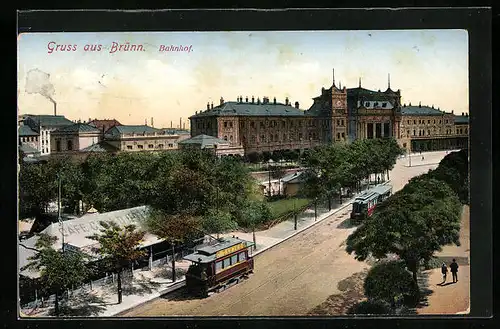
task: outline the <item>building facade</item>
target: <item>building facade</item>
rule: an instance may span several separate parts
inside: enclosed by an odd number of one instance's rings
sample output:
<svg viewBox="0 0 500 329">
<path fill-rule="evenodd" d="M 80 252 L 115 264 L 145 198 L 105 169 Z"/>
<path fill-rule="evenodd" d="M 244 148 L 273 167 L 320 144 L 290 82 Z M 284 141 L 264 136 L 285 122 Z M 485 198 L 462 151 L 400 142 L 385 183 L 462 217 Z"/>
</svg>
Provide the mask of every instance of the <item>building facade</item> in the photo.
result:
<svg viewBox="0 0 500 329">
<path fill-rule="evenodd" d="M 215 154 L 219 156 L 228 155 L 244 155 L 244 151 L 242 147 L 234 146 L 230 144 L 227 140 L 220 139 L 215 137 L 201 134 L 194 137 L 183 140 L 178 143 L 180 149 L 188 149 L 192 148 L 197 149 L 212 150 Z"/>
<path fill-rule="evenodd" d="M 358 139 L 395 138 L 401 146 L 413 151 L 436 150 L 466 147 L 468 140 L 468 116 L 458 116 L 425 106 L 401 106 L 401 90 L 391 90 L 389 75 L 386 91 L 376 91 L 363 88 L 360 80 L 357 88 L 348 88 L 336 85 L 334 74 L 332 84 L 328 89 L 322 88 L 319 96 L 313 98 L 313 105 L 307 110 L 301 110 L 297 101 L 293 107 L 287 98 L 284 103 L 277 102 L 275 97 L 271 103 L 268 97 L 258 98 L 238 97 L 236 101 L 225 102 L 222 97 L 218 106 L 207 104 L 207 108 L 190 117 L 192 136 L 204 134 L 228 141 L 232 147 L 243 149 L 244 154 L 259 152 L 293 149 L 308 149 L 320 144 L 340 142 L 351 142 Z"/>
<path fill-rule="evenodd" d="M 96 128 L 101 132 L 100 136 L 100 140 L 104 139 L 104 136 L 107 131 L 108 130 L 115 126 L 121 126 L 122 124 L 115 119 L 92 119 L 94 120 L 89 119 L 87 123 L 87 124 Z"/>
<path fill-rule="evenodd" d="M 401 137 L 398 141 L 401 146 L 409 151 L 415 152 L 464 148 L 468 147 L 468 116 L 463 112 L 461 116 L 457 116 L 452 112 L 446 112 L 434 107 L 424 106 L 420 104 L 417 106 L 408 105 L 404 104 L 402 108 Z"/>
<path fill-rule="evenodd" d="M 70 126 L 75 123 L 60 115 L 28 115 L 30 114 L 24 116 L 23 124 L 29 127 L 33 130 L 38 133 L 39 136 L 37 148 L 40 152 L 41 156 L 50 155 L 52 147 L 51 142 L 51 132 L 52 132 L 60 128 Z"/>
<path fill-rule="evenodd" d="M 94 127 L 84 123 L 76 123 L 70 126 L 60 128 L 51 132 L 51 153 L 70 152 L 79 151 L 98 143 L 100 138 L 100 131 Z"/>
<path fill-rule="evenodd" d="M 27 145 L 30 147 L 38 150 L 39 142 L 39 136 L 38 132 L 37 132 L 28 126 L 23 124 L 19 125 L 21 126 L 18 126 L 19 145 Z"/>
<path fill-rule="evenodd" d="M 178 149 L 178 143 L 180 139 L 184 139 L 190 137 L 185 134 L 180 135 L 170 133 L 165 130 L 155 128 L 145 125 L 122 125 L 120 126 L 115 126 L 107 131 L 104 137 L 105 141 L 120 151 L 128 152 L 145 151 L 155 151 L 174 150 Z"/>
</svg>

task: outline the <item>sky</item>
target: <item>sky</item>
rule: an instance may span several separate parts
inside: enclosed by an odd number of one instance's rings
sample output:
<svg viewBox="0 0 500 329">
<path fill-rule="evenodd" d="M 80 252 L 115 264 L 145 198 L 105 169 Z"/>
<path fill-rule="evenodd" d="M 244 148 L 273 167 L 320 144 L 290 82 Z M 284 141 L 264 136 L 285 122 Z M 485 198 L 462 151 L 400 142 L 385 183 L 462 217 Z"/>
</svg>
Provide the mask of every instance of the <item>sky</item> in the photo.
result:
<svg viewBox="0 0 500 329">
<path fill-rule="evenodd" d="M 298 101 L 301 109 L 307 110 L 312 104 L 312 98 L 320 95 L 322 87 L 330 88 L 335 70 L 335 83 L 350 88 L 358 87 L 359 77 L 363 88 L 385 91 L 390 73 L 391 90 L 401 89 L 402 103 L 429 105 L 454 113 L 468 112 L 468 35 L 466 30 L 386 30 L 382 31 L 317 31 L 201 32 L 73 33 L 24 33 L 18 36 L 18 114 L 53 114 L 53 102 L 31 88 L 27 89 L 28 72 L 36 69 L 47 74 L 45 83 L 50 85 L 51 97 L 57 104 L 57 112 L 71 120 L 116 119 L 123 124 L 150 124 L 153 117 L 155 127 L 178 127 L 180 118 L 188 126 L 188 117 L 206 108 L 208 101 L 218 105 L 222 96 L 225 101 L 236 101 L 238 96 L 275 98 L 282 103 L 288 96 L 292 104 Z M 111 53 L 113 41 L 119 44 L 143 45 L 144 51 L 118 51 Z M 187 51 L 159 51 L 160 46 L 183 46 Z M 76 50 L 56 51 L 56 45 L 76 46 Z M 101 51 L 85 51 L 85 45 L 101 46 Z"/>
</svg>

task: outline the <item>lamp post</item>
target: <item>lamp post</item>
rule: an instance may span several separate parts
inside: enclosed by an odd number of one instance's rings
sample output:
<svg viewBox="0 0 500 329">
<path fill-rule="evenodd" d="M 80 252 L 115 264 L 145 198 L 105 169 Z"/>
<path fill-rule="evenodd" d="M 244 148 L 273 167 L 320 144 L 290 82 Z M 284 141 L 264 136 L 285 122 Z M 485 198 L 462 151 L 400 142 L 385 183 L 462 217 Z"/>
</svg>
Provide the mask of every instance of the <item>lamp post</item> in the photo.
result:
<svg viewBox="0 0 500 329">
<path fill-rule="evenodd" d="M 408 150 L 409 166 L 410 168 L 411 166 L 411 140 L 410 142 L 410 147 Z"/>
<path fill-rule="evenodd" d="M 58 220 L 61 226 L 62 244 L 62 251 L 64 254 L 65 248 L 64 231 L 63 220 L 62 222 L 61 211 L 61 178 L 60 174 L 57 175 L 58 189 Z"/>
<path fill-rule="evenodd" d="M 268 176 L 269 182 L 268 186 L 269 190 L 269 197 L 273 196 L 272 195 L 271 190 L 271 171 L 270 169 L 271 165 L 274 161 L 271 159 L 269 159 L 268 162 Z"/>
</svg>

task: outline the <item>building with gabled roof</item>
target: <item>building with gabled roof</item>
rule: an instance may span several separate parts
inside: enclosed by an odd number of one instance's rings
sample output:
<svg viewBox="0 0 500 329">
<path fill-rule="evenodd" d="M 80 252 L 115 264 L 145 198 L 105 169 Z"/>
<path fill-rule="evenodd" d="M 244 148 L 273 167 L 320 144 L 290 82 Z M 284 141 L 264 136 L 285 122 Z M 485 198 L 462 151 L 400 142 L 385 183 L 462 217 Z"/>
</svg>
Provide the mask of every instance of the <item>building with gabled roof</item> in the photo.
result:
<svg viewBox="0 0 500 329">
<path fill-rule="evenodd" d="M 115 119 L 97 119 L 98 118 L 91 120 L 90 118 L 88 122 L 86 123 L 96 128 L 100 131 L 102 135 L 100 136 L 103 138 L 105 133 L 110 129 L 115 126 L 121 126 L 122 124 L 118 121 Z"/>
<path fill-rule="evenodd" d="M 27 114 L 23 116 L 23 125 L 30 127 L 34 131 L 39 134 L 37 149 L 40 150 L 40 154 L 43 156 L 48 155 L 51 153 L 52 146 L 51 141 L 51 132 L 57 129 L 68 126 L 72 125 L 75 123 L 60 115 L 35 115 Z"/>
<path fill-rule="evenodd" d="M 104 135 L 104 141 L 121 151 L 131 152 L 138 151 L 154 151 L 177 150 L 179 139 L 184 139 L 189 137 L 185 135 L 173 134 L 161 129 L 154 128 L 146 125 L 121 125 L 110 128 Z"/>
<path fill-rule="evenodd" d="M 243 156 L 244 152 L 243 148 L 231 146 L 228 141 L 211 136 L 202 134 L 194 137 L 183 140 L 179 142 L 179 147 L 182 149 L 190 148 L 203 149 L 210 149 L 214 151 L 218 155 L 239 155 Z"/>
<path fill-rule="evenodd" d="M 85 123 L 78 122 L 71 125 L 62 127 L 51 132 L 51 147 L 52 145 L 51 153 L 71 152 L 83 150 L 84 149 L 99 142 L 100 131 L 96 128 Z"/>
</svg>

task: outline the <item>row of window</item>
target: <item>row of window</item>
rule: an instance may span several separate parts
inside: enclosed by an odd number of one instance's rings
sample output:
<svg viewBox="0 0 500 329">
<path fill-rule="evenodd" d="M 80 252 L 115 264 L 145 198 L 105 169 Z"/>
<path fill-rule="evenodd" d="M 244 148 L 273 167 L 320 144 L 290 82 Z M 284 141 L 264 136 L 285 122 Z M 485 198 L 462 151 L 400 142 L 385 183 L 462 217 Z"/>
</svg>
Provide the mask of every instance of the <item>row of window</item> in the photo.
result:
<svg viewBox="0 0 500 329">
<path fill-rule="evenodd" d="M 341 133 L 337 133 L 337 139 L 340 139 L 342 136 L 342 139 L 345 139 L 345 133 L 343 132 Z"/>
<path fill-rule="evenodd" d="M 387 102 L 382 102 L 380 106 L 384 108 L 387 106 Z M 365 102 L 364 105 L 366 107 L 370 107 L 370 102 Z M 379 103 L 378 102 L 374 102 L 373 105 L 373 107 L 375 107 L 379 106 Z"/>
<path fill-rule="evenodd" d="M 230 257 L 224 259 L 215 263 L 215 273 L 218 273 L 227 268 L 242 262 L 246 260 L 247 259 L 246 255 L 246 251 L 244 251 Z"/>
<path fill-rule="evenodd" d="M 425 136 L 425 130 L 419 130 L 418 132 L 418 136 Z M 450 129 L 446 129 L 445 132 L 446 135 L 450 135 L 452 132 L 452 130 Z M 457 128 L 456 133 L 457 134 L 462 134 L 463 132 L 463 130 Z M 433 134 L 436 134 L 437 132 L 441 133 L 441 129 L 438 130 L 437 131 L 435 127 L 433 130 Z M 413 136 L 415 136 L 417 135 L 417 131 L 415 130 L 413 130 Z M 427 130 L 427 135 L 429 135 L 431 134 L 431 130 Z M 407 130 L 407 136 L 410 136 L 410 130 Z M 468 132 L 468 130 L 469 129 L 465 128 L 465 134 L 469 133 Z"/>
<path fill-rule="evenodd" d="M 138 147 L 136 148 L 140 150 L 144 149 L 144 145 L 138 144 L 140 145 L 135 145 Z M 162 149 L 164 148 L 164 144 L 158 144 L 156 148 L 158 149 Z M 149 149 L 153 149 L 156 147 L 152 144 L 148 144 L 147 147 Z M 126 146 L 128 150 L 132 150 L 133 149 L 133 145 L 128 145 Z M 169 149 L 170 148 L 174 147 L 174 144 L 170 143 L 168 145 Z"/>
<path fill-rule="evenodd" d="M 66 144 L 67 148 L 66 149 L 71 151 L 72 149 L 73 151 L 73 142 L 72 140 L 68 140 Z M 61 142 L 60 140 L 56 140 L 56 150 L 57 152 L 61 152 Z M 42 143 L 43 145 L 43 140 Z"/>
<path fill-rule="evenodd" d="M 265 135 L 261 135 L 259 140 L 258 142 L 262 143 L 268 141 L 268 142 L 272 142 L 293 141 L 294 139 L 294 134 L 292 133 L 286 134 L 288 133 L 284 133 L 284 134 L 280 136 L 279 134 L 271 134 L 267 136 Z M 315 132 L 310 132 L 308 135 L 309 140 L 317 140 L 319 135 Z M 257 143 L 257 137 L 256 135 L 252 135 L 250 138 L 250 142 L 253 144 Z M 302 133 L 298 133 L 298 140 L 302 140 L 303 139 L 303 135 Z M 245 142 L 245 136 L 241 139 Z"/>
<path fill-rule="evenodd" d="M 337 119 L 337 126 L 344 126 L 344 121 L 342 118 L 341 120 Z"/>
<path fill-rule="evenodd" d="M 418 124 L 425 124 L 425 119 L 419 119 L 418 122 Z M 427 124 L 431 124 L 431 120 L 429 118 L 427 121 Z M 410 125 L 412 120 L 407 120 L 407 124 Z M 448 124 L 449 122 L 449 120 L 447 119 L 445 119 L 445 124 Z M 417 124 L 417 120 L 413 120 L 413 124 Z M 442 122 L 442 120 L 438 120 L 438 123 L 441 124 Z M 436 124 L 436 120 L 434 118 L 433 123 L 434 124 Z"/>
<path fill-rule="evenodd" d="M 24 142 L 33 142 L 38 141 L 38 138 L 36 137 L 21 137 L 21 140 Z"/>
</svg>

